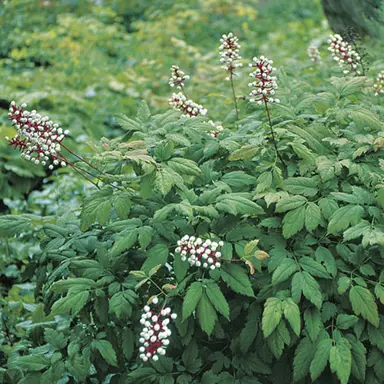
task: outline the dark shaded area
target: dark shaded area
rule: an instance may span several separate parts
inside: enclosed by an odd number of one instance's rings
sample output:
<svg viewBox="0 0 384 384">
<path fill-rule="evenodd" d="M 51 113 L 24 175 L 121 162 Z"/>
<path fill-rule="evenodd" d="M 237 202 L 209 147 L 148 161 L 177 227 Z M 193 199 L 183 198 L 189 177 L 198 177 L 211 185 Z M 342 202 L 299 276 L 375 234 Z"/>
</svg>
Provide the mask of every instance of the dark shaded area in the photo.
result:
<svg viewBox="0 0 384 384">
<path fill-rule="evenodd" d="M 351 28 L 361 36 L 379 37 L 380 33 L 380 28 L 377 28 L 379 24 L 384 25 L 382 8 L 383 4 L 383 0 L 322 0 L 322 5 L 330 27 L 335 32 L 341 34 L 347 29 Z"/>
</svg>

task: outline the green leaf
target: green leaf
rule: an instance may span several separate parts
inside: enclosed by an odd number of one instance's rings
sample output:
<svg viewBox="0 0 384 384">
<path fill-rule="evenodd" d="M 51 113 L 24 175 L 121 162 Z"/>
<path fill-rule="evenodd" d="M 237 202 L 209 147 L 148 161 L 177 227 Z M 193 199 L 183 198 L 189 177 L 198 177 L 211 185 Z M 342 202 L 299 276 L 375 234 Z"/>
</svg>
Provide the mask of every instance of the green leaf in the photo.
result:
<svg viewBox="0 0 384 384">
<path fill-rule="evenodd" d="M 201 172 L 200 168 L 198 166 L 194 161 L 187 159 L 179 157 L 176 157 L 167 162 L 168 166 L 181 175 L 187 175 L 198 176 Z"/>
<path fill-rule="evenodd" d="M 351 225 L 355 225 L 359 223 L 364 213 L 364 208 L 358 205 L 347 205 L 336 210 L 331 217 L 328 226 L 328 234 L 335 234 L 346 229 Z"/>
<path fill-rule="evenodd" d="M 157 190 L 164 196 L 168 194 L 170 191 L 175 182 L 174 181 L 173 175 L 165 168 L 160 168 L 156 173 L 154 185 Z"/>
<path fill-rule="evenodd" d="M 8 363 L 8 368 L 13 369 L 22 369 L 28 371 L 38 371 L 42 370 L 46 368 L 50 365 L 50 360 L 47 358 L 43 356 L 39 355 L 29 355 L 25 356 L 21 356 L 17 358 L 13 359 L 10 359 Z"/>
<path fill-rule="evenodd" d="M 293 259 L 287 258 L 277 267 L 272 276 L 272 284 L 275 285 L 283 282 L 287 280 L 293 273 L 297 271 L 299 267 L 298 266 L 296 262 Z"/>
<path fill-rule="evenodd" d="M 305 216 L 305 206 L 300 207 L 288 212 L 284 217 L 283 222 L 283 236 L 287 239 L 291 237 L 301 230 L 304 226 Z"/>
<path fill-rule="evenodd" d="M 235 292 L 244 295 L 252 297 L 254 296 L 254 294 L 250 280 L 247 273 L 245 269 L 237 265 L 232 264 L 230 265 L 223 265 L 220 269 L 220 273 L 221 277 L 226 284 Z"/>
<path fill-rule="evenodd" d="M 374 291 L 377 298 L 378 299 L 380 300 L 381 304 L 384 304 L 384 287 L 379 283 L 378 282 L 375 286 L 375 287 Z"/>
<path fill-rule="evenodd" d="M 67 344 L 67 338 L 61 333 L 56 330 L 48 328 L 47 327 L 44 331 L 44 337 L 47 343 L 48 343 L 57 350 L 63 349 Z"/>
<path fill-rule="evenodd" d="M 231 187 L 236 188 L 243 188 L 247 187 L 256 183 L 256 178 L 253 176 L 247 174 L 246 172 L 242 171 L 235 171 L 224 174 L 221 180 Z"/>
<path fill-rule="evenodd" d="M 187 292 L 183 302 L 182 313 L 183 321 L 185 321 L 195 310 L 202 296 L 203 292 L 203 287 L 201 282 L 196 282 L 192 283 Z"/>
<path fill-rule="evenodd" d="M 131 329 L 127 328 L 123 330 L 122 339 L 122 347 L 124 355 L 124 356 L 127 360 L 131 360 L 134 350 L 134 344 L 135 338 L 133 333 Z"/>
<path fill-rule="evenodd" d="M 256 193 L 261 193 L 267 190 L 271 187 L 273 179 L 272 174 L 272 172 L 268 171 L 270 172 L 263 172 L 258 178 L 256 184 Z"/>
<path fill-rule="evenodd" d="M 181 259 L 181 258 L 180 254 L 175 254 L 174 256 L 173 267 L 177 281 L 180 282 L 186 277 L 187 272 L 189 268 L 189 266 L 188 262 L 185 261 L 184 263 Z"/>
<path fill-rule="evenodd" d="M 156 245 L 149 249 L 146 253 L 146 257 L 147 257 L 143 265 L 142 266 L 141 270 L 147 273 L 153 268 L 156 266 L 160 265 L 164 265 L 168 262 L 169 251 L 168 247 L 164 244 L 156 244 Z"/>
<path fill-rule="evenodd" d="M 253 157 L 259 152 L 261 148 L 260 145 L 259 145 L 249 144 L 251 145 L 246 145 L 234 151 L 229 157 L 229 161 L 233 161 L 249 159 Z"/>
<path fill-rule="evenodd" d="M 217 314 L 214 307 L 209 299 L 205 293 L 201 297 L 198 304 L 197 309 L 197 317 L 202 330 L 209 336 L 213 331 L 215 323 L 217 319 Z M 184 316 L 183 314 L 183 318 L 185 318 Z"/>
<path fill-rule="evenodd" d="M 356 316 L 352 315 L 343 314 L 339 314 L 337 317 L 336 322 L 336 326 L 341 329 L 348 329 L 352 327 L 358 322 L 358 318 Z"/>
<path fill-rule="evenodd" d="M 358 316 L 360 315 L 376 327 L 380 326 L 379 325 L 379 320 L 378 309 L 373 296 L 371 292 L 366 288 L 359 286 L 353 286 L 350 291 L 349 296 L 352 306 L 354 313 Z"/>
<path fill-rule="evenodd" d="M 70 289 L 66 297 L 60 299 L 55 302 L 52 307 L 52 314 L 75 314 L 81 310 L 88 301 L 89 293 L 88 291 L 77 292 L 72 294 Z"/>
<path fill-rule="evenodd" d="M 283 311 L 283 303 L 280 299 L 276 298 L 268 298 L 264 305 L 264 309 L 262 317 L 262 328 L 264 337 L 268 337 L 273 332 L 280 322 L 282 317 Z"/>
<path fill-rule="evenodd" d="M 105 340 L 94 340 L 92 343 L 92 348 L 98 350 L 105 361 L 109 364 L 115 366 L 117 366 L 117 359 L 116 354 L 111 343 L 109 341 Z"/>
<path fill-rule="evenodd" d="M 301 326 L 300 312 L 299 308 L 295 302 L 291 299 L 289 298 L 283 302 L 284 317 L 287 319 L 291 327 L 294 332 L 298 337 L 300 336 Z"/>
<path fill-rule="evenodd" d="M 311 197 L 315 196 L 318 192 L 316 180 L 310 178 L 302 177 L 296 177 L 294 178 L 289 178 L 284 181 L 283 185 L 285 190 L 286 190 L 290 193 L 295 194 Z"/>
<path fill-rule="evenodd" d="M 286 212 L 302 206 L 308 201 L 305 197 L 298 195 L 295 196 L 291 196 L 280 199 L 276 205 L 276 212 Z"/>
<path fill-rule="evenodd" d="M 293 363 L 293 380 L 298 381 L 304 378 L 308 374 L 310 367 L 311 362 L 313 358 L 315 351 L 315 346 L 308 337 L 304 337 L 300 342 L 298 346 L 295 351 L 295 355 Z"/>
<path fill-rule="evenodd" d="M 316 276 L 321 278 L 330 279 L 331 277 L 323 266 L 323 265 L 319 263 L 311 258 L 307 256 L 304 256 L 300 258 L 299 263 L 302 268 L 313 276 Z"/>
<path fill-rule="evenodd" d="M 132 230 L 125 230 L 120 233 L 119 234 L 116 238 L 115 242 L 111 250 L 111 256 L 113 257 L 118 255 L 124 251 L 129 249 L 136 243 L 138 235 L 138 231 L 139 230 L 136 229 Z"/>
<path fill-rule="evenodd" d="M 112 201 L 113 187 L 107 186 L 95 193 L 84 199 L 82 206 L 82 210 L 80 216 L 80 229 L 84 231 L 89 228 L 91 224 L 95 223 L 96 221 L 103 225 L 107 223 L 109 216 L 110 209 L 112 208 Z"/>
<path fill-rule="evenodd" d="M 305 327 L 308 334 L 308 335 L 312 341 L 313 342 L 315 342 L 319 334 L 319 333 L 323 326 L 323 324 L 321 320 L 320 313 L 319 309 L 314 307 L 310 307 L 305 310 L 304 315 Z"/>
<path fill-rule="evenodd" d="M 149 226 L 144 226 L 138 229 L 138 236 L 139 242 L 141 249 L 145 249 L 150 244 L 152 240 L 153 228 Z"/>
<path fill-rule="evenodd" d="M 330 358 L 329 357 L 331 371 L 336 374 L 342 384 L 348 384 L 349 379 L 351 371 L 352 359 L 351 351 L 349 342 L 345 339 L 341 338 L 341 339 L 337 341 L 335 345 L 331 347 Z"/>
<path fill-rule="evenodd" d="M 117 292 L 110 298 L 109 303 L 109 313 L 113 313 L 119 318 L 126 317 L 130 317 L 132 313 L 132 304 L 135 302 L 131 302 L 136 298 L 132 291 L 126 291 L 124 292 Z"/>
<path fill-rule="evenodd" d="M 267 339 L 268 346 L 275 358 L 278 359 L 280 358 L 284 349 L 285 345 L 289 345 L 291 341 L 290 335 L 288 330 L 285 324 L 285 322 L 280 322 L 275 330 Z"/>
<path fill-rule="evenodd" d="M 292 297 L 297 304 L 301 298 L 301 293 L 303 293 L 306 298 L 311 302 L 318 308 L 320 309 L 322 304 L 322 294 L 318 283 L 308 272 L 304 271 L 302 272 L 298 272 L 293 276 L 292 283 Z"/>
<path fill-rule="evenodd" d="M 216 200 L 216 206 L 217 210 L 235 215 L 241 214 L 242 215 L 256 215 L 263 214 L 264 210 L 259 205 L 248 199 L 235 193 L 229 193 L 222 195 L 218 196 Z"/>
<path fill-rule="evenodd" d="M 327 248 L 320 246 L 316 249 L 316 251 L 315 256 L 316 260 L 324 266 L 326 270 L 333 278 L 336 277 L 338 271 L 337 268 L 335 259 L 333 255 Z"/>
<path fill-rule="evenodd" d="M 365 382 L 366 372 L 367 360 L 366 355 L 367 351 L 363 343 L 358 340 L 352 335 L 349 334 L 346 336 L 352 348 L 351 350 L 352 356 L 352 367 L 351 372 L 353 376 L 357 378 L 361 382 Z"/>
<path fill-rule="evenodd" d="M 216 310 L 229 320 L 229 306 L 227 301 L 225 297 L 217 284 L 213 282 L 210 282 L 206 284 L 206 288 L 205 292 L 207 296 Z"/>
<path fill-rule="evenodd" d="M 322 340 L 318 343 L 314 357 L 310 365 L 310 373 L 312 381 L 315 381 L 321 374 L 324 370 L 328 362 L 330 357 L 330 353 L 332 346 L 332 340 L 329 338 Z"/>
<path fill-rule="evenodd" d="M 244 355 L 248 350 L 254 341 L 256 337 L 258 332 L 260 312 L 260 308 L 258 303 L 252 303 L 249 308 L 247 312 L 247 320 L 244 327 L 241 332 L 240 337 L 240 349 Z"/>
<path fill-rule="evenodd" d="M 352 280 L 348 277 L 347 276 L 343 276 L 339 278 L 338 283 L 338 293 L 339 295 L 343 295 L 349 288 L 351 284 Z"/>
<path fill-rule="evenodd" d="M 320 209 L 315 203 L 309 202 L 307 205 L 305 215 L 305 228 L 310 232 L 311 232 L 318 227 L 321 222 L 321 214 Z"/>
<path fill-rule="evenodd" d="M 118 192 L 120 193 L 114 195 L 113 198 L 113 207 L 114 207 L 117 214 L 121 219 L 126 219 L 128 218 L 132 202 L 130 199 L 131 195 L 129 193 L 125 192 Z"/>
</svg>

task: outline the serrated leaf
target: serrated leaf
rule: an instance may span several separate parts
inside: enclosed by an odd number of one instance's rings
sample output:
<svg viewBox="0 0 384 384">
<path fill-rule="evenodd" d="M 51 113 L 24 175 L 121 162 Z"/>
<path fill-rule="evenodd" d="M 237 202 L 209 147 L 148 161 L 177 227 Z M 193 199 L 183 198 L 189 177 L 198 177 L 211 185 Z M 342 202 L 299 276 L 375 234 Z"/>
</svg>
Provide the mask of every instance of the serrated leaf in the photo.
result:
<svg viewBox="0 0 384 384">
<path fill-rule="evenodd" d="M 283 236 L 287 239 L 291 237 L 304 228 L 305 214 L 305 205 L 290 211 L 284 216 L 283 223 Z"/>
<path fill-rule="evenodd" d="M 109 341 L 105 340 L 94 340 L 92 343 L 92 348 L 98 350 L 105 361 L 109 364 L 114 365 L 112 366 L 117 366 L 117 359 L 116 354 L 111 343 Z"/>
<path fill-rule="evenodd" d="M 371 292 L 366 288 L 359 286 L 355 286 L 350 289 L 349 296 L 351 302 L 354 313 L 358 316 L 360 315 L 376 327 L 380 326 L 379 325 L 379 320 L 378 309 L 373 296 Z"/>
<path fill-rule="evenodd" d="M 216 200 L 216 208 L 218 211 L 225 212 L 235 215 L 239 214 L 246 215 L 256 215 L 263 214 L 264 210 L 257 204 L 247 198 L 234 193 L 230 194 L 220 195 Z"/>
<path fill-rule="evenodd" d="M 229 306 L 227 301 L 225 297 L 217 284 L 213 282 L 210 282 L 206 284 L 206 288 L 205 292 L 214 307 L 215 307 L 216 311 L 223 315 L 223 316 L 229 320 Z"/>
<path fill-rule="evenodd" d="M 203 292 L 203 290 L 202 283 L 198 282 L 193 282 L 195 283 L 192 283 L 190 287 L 189 287 L 183 302 L 182 313 L 183 321 L 189 317 L 195 310 L 202 296 Z"/>
<path fill-rule="evenodd" d="M 234 151 L 229 157 L 229 161 L 233 161 L 249 159 L 253 157 L 259 152 L 261 148 L 260 145 L 256 145 L 250 144 L 251 145 L 246 145 L 241 148 Z"/>
<path fill-rule="evenodd" d="M 277 267 L 272 276 L 272 284 L 275 285 L 281 283 L 285 281 L 295 272 L 299 269 L 298 265 L 297 264 L 293 259 L 287 258 Z"/>
<path fill-rule="evenodd" d="M 152 239 L 153 228 L 148 226 L 144 226 L 138 229 L 138 236 L 139 242 L 141 249 L 144 249 L 151 243 Z"/>
<path fill-rule="evenodd" d="M 311 258 L 307 256 L 304 256 L 300 258 L 299 263 L 302 268 L 313 276 L 316 276 L 321 278 L 330 279 L 331 277 L 323 266 L 319 263 Z"/>
<path fill-rule="evenodd" d="M 343 338 L 337 341 L 336 345 L 332 346 L 330 353 L 330 359 L 329 357 L 331 371 L 336 374 L 342 384 L 348 384 L 349 379 L 351 371 L 352 359 L 351 353 L 350 346 L 347 340 Z"/>
<path fill-rule="evenodd" d="M 247 320 L 243 329 L 240 334 L 240 346 L 241 352 L 245 354 L 254 341 L 257 335 L 258 331 L 259 324 L 260 310 L 258 303 L 252 303 L 249 308 L 247 314 Z"/>
<path fill-rule="evenodd" d="M 201 297 L 198 304 L 197 309 L 197 318 L 202 330 L 209 336 L 213 331 L 217 318 L 217 314 L 215 309 L 211 302 L 205 293 Z"/>
<path fill-rule="evenodd" d="M 356 316 L 352 315 L 343 314 L 339 314 L 337 317 L 336 322 L 336 326 L 341 329 L 348 329 L 352 327 L 358 322 L 358 318 Z"/>
<path fill-rule="evenodd" d="M 66 297 L 60 299 L 55 302 L 52 307 L 52 314 L 75 314 L 81 310 L 87 302 L 89 295 L 89 291 L 84 291 L 73 293 L 69 291 Z"/>
<path fill-rule="evenodd" d="M 310 374 L 313 382 L 321 375 L 324 370 L 328 362 L 330 357 L 330 353 L 332 346 L 332 340 L 328 338 L 323 340 L 318 343 L 316 351 L 313 359 L 310 365 Z"/>
<path fill-rule="evenodd" d="M 244 295 L 252 297 L 255 296 L 247 273 L 245 269 L 237 265 L 232 264 L 230 265 L 223 265 L 220 269 L 220 273 L 221 277 L 226 284 L 235 292 Z"/>
<path fill-rule="evenodd" d="M 300 342 L 298 346 L 295 351 L 295 355 L 293 363 L 293 378 L 295 382 L 300 380 L 304 378 L 308 374 L 310 367 L 311 362 L 313 358 L 315 351 L 315 346 L 308 337 L 304 337 Z"/>
<path fill-rule="evenodd" d="M 357 225 L 364 213 L 364 208 L 358 205 L 347 205 L 336 210 L 331 217 L 328 226 L 328 234 L 335 234 L 348 228 L 351 225 Z"/>
<path fill-rule="evenodd" d="M 138 231 L 139 230 L 136 229 L 132 230 L 126 230 L 122 232 L 117 236 L 114 244 L 111 250 L 111 255 L 112 257 L 116 256 L 124 251 L 129 249 L 136 243 L 138 235 Z"/>
<path fill-rule="evenodd" d="M 290 211 L 293 209 L 298 208 L 305 204 L 308 200 L 303 196 L 298 195 L 294 196 L 284 197 L 277 202 L 276 207 L 276 212 L 285 212 Z"/>
<path fill-rule="evenodd" d="M 168 161 L 168 166 L 181 175 L 187 175 L 198 176 L 201 172 L 200 168 L 198 166 L 194 161 L 187 159 L 179 157 L 175 157 Z"/>
<path fill-rule="evenodd" d="M 301 272 L 296 272 L 292 279 L 292 297 L 297 304 L 301 298 L 301 293 L 303 293 L 306 298 L 311 302 L 318 308 L 321 308 L 322 302 L 322 294 L 318 283 L 308 272 L 305 271 Z"/>
<path fill-rule="evenodd" d="M 351 284 L 352 280 L 348 277 L 347 276 L 343 276 L 339 278 L 338 283 L 338 291 L 339 295 L 343 295 L 349 288 Z"/>
<path fill-rule="evenodd" d="M 305 177 L 297 177 L 293 178 L 289 178 L 284 181 L 283 185 L 285 190 L 293 194 L 302 195 L 306 196 L 311 197 L 315 196 L 318 192 L 317 184 L 315 180 Z"/>
<path fill-rule="evenodd" d="M 291 299 L 286 299 L 283 303 L 284 316 L 288 321 L 291 327 L 294 332 L 298 337 L 300 336 L 301 326 L 300 312 L 299 308 L 295 302 Z"/>
<path fill-rule="evenodd" d="M 165 168 L 160 168 L 156 173 L 154 184 L 155 188 L 164 196 L 168 194 L 170 191 L 175 182 L 172 174 Z"/>
<path fill-rule="evenodd" d="M 335 259 L 333 255 L 327 248 L 320 246 L 316 249 L 315 256 L 316 260 L 324 266 L 326 270 L 333 278 L 336 277 L 338 271 L 337 268 Z"/>
<path fill-rule="evenodd" d="M 320 313 L 319 309 L 314 307 L 310 307 L 305 310 L 304 314 L 305 328 L 312 342 L 315 342 L 319 334 L 319 333 L 323 326 L 323 324 L 321 320 Z"/>
<path fill-rule="evenodd" d="M 309 202 L 306 207 L 305 218 L 305 228 L 310 232 L 311 232 L 317 228 L 321 222 L 321 214 L 320 209 L 315 203 Z"/>
<path fill-rule="evenodd" d="M 262 328 L 264 337 L 268 337 L 273 332 L 280 322 L 282 317 L 283 311 L 283 303 L 280 299 L 276 298 L 268 298 L 264 305 L 264 309 L 262 317 Z"/>
</svg>

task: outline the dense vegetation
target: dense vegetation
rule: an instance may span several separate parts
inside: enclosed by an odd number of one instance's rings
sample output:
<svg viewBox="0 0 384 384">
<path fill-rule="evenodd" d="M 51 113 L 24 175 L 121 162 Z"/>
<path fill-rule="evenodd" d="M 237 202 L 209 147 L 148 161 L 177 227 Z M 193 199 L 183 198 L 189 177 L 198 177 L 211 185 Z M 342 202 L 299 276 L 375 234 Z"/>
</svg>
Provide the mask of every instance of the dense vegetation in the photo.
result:
<svg viewBox="0 0 384 384">
<path fill-rule="evenodd" d="M 358 48 L 364 64 L 346 74 L 329 55 L 327 39 L 330 32 L 324 21 L 319 1 L 271 1 L 261 4 L 251 1 L 240 1 L 140 2 L 128 9 L 123 1 L 90 2 L 36 2 L 13 0 L 1 7 L 0 71 L 3 115 L 0 121 L 0 139 L 14 136 L 15 128 L 6 120 L 10 101 L 25 102 L 72 132 L 64 141 L 74 152 L 70 165 L 53 171 L 25 160 L 3 140 L 1 150 L 0 282 L 0 383 L 229 383 L 357 383 L 378 384 L 384 382 L 384 161 L 383 96 L 372 86 L 384 64 L 380 40 L 362 40 Z M 278 103 L 249 101 L 251 58 L 264 55 L 275 62 Z M 176 64 L 191 77 L 180 90 L 208 110 L 206 116 L 185 117 L 167 104 L 173 91 L 168 84 L 170 66 Z M 152 310 L 151 322 L 168 316 L 163 307 L 170 307 L 168 342 L 154 360 L 142 355 L 145 322 L 141 315 Z M 243 67 L 237 68 L 233 77 L 235 97 L 219 61 L 220 36 L 231 31 L 239 37 Z M 200 238 L 207 253 L 207 265 L 187 262 L 201 251 L 192 243 Z M 309 59 L 307 46 L 318 48 L 322 61 Z M 209 255 L 215 255 L 215 268 L 208 268 Z M 74 171 L 85 170 L 88 181 Z"/>
</svg>

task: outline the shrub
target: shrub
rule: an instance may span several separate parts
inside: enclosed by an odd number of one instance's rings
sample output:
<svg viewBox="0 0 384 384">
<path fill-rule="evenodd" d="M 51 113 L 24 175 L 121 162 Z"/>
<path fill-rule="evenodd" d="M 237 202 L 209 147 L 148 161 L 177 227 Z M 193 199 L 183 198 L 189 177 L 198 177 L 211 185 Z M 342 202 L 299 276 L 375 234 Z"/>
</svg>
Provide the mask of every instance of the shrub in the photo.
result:
<svg viewBox="0 0 384 384">
<path fill-rule="evenodd" d="M 257 89 L 269 88 L 245 116 L 240 109 L 240 119 L 218 131 L 204 116 L 180 117 L 180 110 L 153 114 L 145 102 L 141 102 L 136 118 L 121 116 L 118 120 L 125 133 L 120 139 L 104 140 L 92 163 L 102 171 L 103 186 L 85 199 L 78 217 L 69 212 L 42 225 L 41 252 L 34 256 L 34 266 L 38 271 L 36 296 L 42 301 L 22 323 L 28 337 L 21 337 L 14 348 L 6 349 L 5 382 L 29 383 L 65 382 L 120 383 L 277 383 L 339 380 L 342 384 L 358 382 L 379 383 L 383 381 L 382 362 L 384 350 L 383 306 L 384 193 L 382 109 L 367 77 L 332 77 L 318 93 L 311 93 L 312 85 L 286 77 L 284 71 L 278 71 L 273 86 L 250 84 Z M 10 236 L 34 228 L 36 216 L 3 216 L 0 221 L 1 234 Z M 152 323 L 157 325 L 164 306 L 176 314 L 160 329 L 168 338 L 150 334 L 142 313 L 150 313 Z M 152 337 L 150 344 L 166 339 L 169 345 L 145 357 L 139 347 Z M 267 104 L 278 83 L 281 103 Z M 261 57 L 262 64 L 271 74 L 270 61 Z"/>
</svg>

